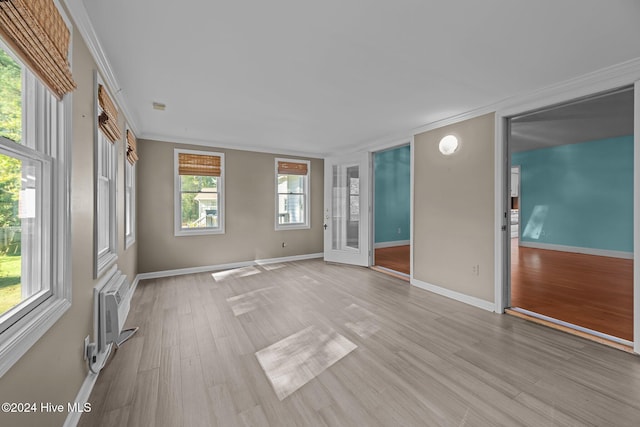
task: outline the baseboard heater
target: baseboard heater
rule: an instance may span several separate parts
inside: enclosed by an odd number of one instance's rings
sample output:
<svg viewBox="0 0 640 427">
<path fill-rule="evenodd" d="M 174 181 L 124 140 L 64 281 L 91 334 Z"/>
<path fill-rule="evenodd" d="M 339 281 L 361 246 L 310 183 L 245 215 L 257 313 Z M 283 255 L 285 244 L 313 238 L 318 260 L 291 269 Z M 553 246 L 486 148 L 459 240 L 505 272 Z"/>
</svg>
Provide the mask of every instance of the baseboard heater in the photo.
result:
<svg viewBox="0 0 640 427">
<path fill-rule="evenodd" d="M 104 365 L 113 345 L 119 347 L 138 331 L 138 327 L 124 329 L 124 324 L 130 311 L 131 285 L 126 276 L 115 265 L 105 276 L 105 277 L 94 289 L 94 327 L 96 342 L 91 345 L 88 356 L 90 369 L 96 374 Z"/>
</svg>

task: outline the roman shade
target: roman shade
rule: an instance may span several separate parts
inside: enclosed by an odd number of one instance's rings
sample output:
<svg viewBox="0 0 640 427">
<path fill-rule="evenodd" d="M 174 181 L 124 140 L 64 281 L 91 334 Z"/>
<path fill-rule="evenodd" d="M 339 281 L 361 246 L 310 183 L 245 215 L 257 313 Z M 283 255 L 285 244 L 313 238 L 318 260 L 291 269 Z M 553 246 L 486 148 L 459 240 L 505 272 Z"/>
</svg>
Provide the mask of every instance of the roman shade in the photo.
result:
<svg viewBox="0 0 640 427">
<path fill-rule="evenodd" d="M 204 155 L 183 153 L 179 153 L 178 163 L 179 161 L 179 175 L 211 176 L 221 176 L 221 157 L 216 155 Z"/>
<path fill-rule="evenodd" d="M 109 96 L 106 89 L 102 84 L 98 84 L 98 102 L 100 110 L 100 113 L 98 117 L 98 124 L 100 128 L 111 142 L 115 142 L 120 139 L 121 135 L 117 124 L 118 116 L 118 112 L 113 102 Z"/>
<path fill-rule="evenodd" d="M 290 161 L 278 161 L 278 174 L 299 175 L 307 175 L 308 171 L 307 163 L 301 163 Z"/>
<path fill-rule="evenodd" d="M 135 137 L 131 131 L 127 129 L 126 133 L 127 145 L 127 152 L 126 154 L 128 162 L 133 165 L 138 161 L 137 148 L 137 142 Z"/>
<path fill-rule="evenodd" d="M 52 92 L 60 100 L 67 93 L 75 89 L 76 85 L 73 79 L 68 61 L 68 56 L 70 33 L 53 0 L 1 0 L 0 5 L 0 35 L 6 43 L 10 46 L 26 65 Z"/>
</svg>

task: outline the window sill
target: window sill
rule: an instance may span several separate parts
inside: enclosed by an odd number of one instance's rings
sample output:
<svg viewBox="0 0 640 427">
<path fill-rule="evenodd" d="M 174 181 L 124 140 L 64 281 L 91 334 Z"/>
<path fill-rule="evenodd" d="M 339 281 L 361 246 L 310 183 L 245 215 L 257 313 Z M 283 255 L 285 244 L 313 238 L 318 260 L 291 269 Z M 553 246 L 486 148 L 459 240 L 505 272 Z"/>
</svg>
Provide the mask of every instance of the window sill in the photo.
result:
<svg viewBox="0 0 640 427">
<path fill-rule="evenodd" d="M 48 300 L 42 304 L 28 315 L 21 319 L 2 334 L 2 340 L 0 343 L 0 378 L 62 317 L 62 315 L 71 307 L 71 303 L 68 299 L 62 298 Z"/>
<path fill-rule="evenodd" d="M 96 270 L 95 279 L 100 278 L 111 266 L 115 264 L 118 258 L 116 254 L 111 252 L 109 252 L 99 257 L 97 261 L 96 266 Z"/>
<path fill-rule="evenodd" d="M 196 229 L 198 230 L 190 229 L 181 229 L 175 231 L 174 235 L 177 237 L 191 236 L 208 235 L 218 235 L 225 234 L 225 229 Z"/>
<path fill-rule="evenodd" d="M 125 250 L 129 249 L 136 241 L 135 236 L 126 236 L 125 239 Z"/>
<path fill-rule="evenodd" d="M 276 231 L 296 230 L 307 229 L 311 229 L 310 225 L 306 224 L 293 224 L 291 225 L 276 225 L 275 230 Z"/>
</svg>

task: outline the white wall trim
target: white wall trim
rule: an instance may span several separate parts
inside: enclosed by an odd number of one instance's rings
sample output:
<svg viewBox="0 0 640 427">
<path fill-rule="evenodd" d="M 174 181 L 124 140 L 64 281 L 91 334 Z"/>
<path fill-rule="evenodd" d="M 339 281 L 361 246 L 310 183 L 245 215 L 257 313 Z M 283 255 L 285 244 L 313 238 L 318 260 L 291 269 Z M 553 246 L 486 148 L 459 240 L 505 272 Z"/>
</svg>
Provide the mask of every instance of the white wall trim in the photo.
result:
<svg viewBox="0 0 640 427">
<path fill-rule="evenodd" d="M 189 274 L 223 270 L 253 266 L 287 262 L 321 258 L 323 257 L 324 253 L 314 253 L 312 254 L 308 254 L 285 257 L 273 258 L 249 261 L 236 262 L 223 264 L 204 266 L 152 272 L 138 274 L 136 278 L 136 282 L 141 280 L 168 277 Z"/>
<path fill-rule="evenodd" d="M 403 246 L 410 245 L 411 240 L 400 240 L 398 241 L 380 242 L 374 244 L 375 249 L 380 248 L 385 248 Z"/>
<path fill-rule="evenodd" d="M 526 94 L 510 98 L 499 103 L 496 110 L 504 116 L 514 115 L 583 97 L 625 86 L 631 85 L 640 78 L 640 57 L 635 59 L 608 67 L 536 90 Z"/>
<path fill-rule="evenodd" d="M 368 151 L 374 153 L 381 152 L 397 148 L 411 144 L 412 136 L 406 136 L 407 132 L 404 132 L 397 137 L 386 138 L 367 142 L 363 144 L 359 144 L 340 151 L 334 151 L 326 155 L 334 157 L 344 154 L 347 154 L 364 151 Z"/>
<path fill-rule="evenodd" d="M 86 10 L 83 0 L 63 0 L 78 30 L 94 59 L 104 79 L 107 86 L 111 91 L 114 100 L 120 108 L 127 119 L 129 126 L 135 134 L 138 134 L 139 127 L 136 125 L 136 121 L 131 109 L 127 105 L 125 97 L 122 92 L 122 88 L 119 83 L 104 50 L 101 45 L 97 35 Z"/>
<path fill-rule="evenodd" d="M 477 108 L 463 113 L 426 124 L 413 130 L 414 135 L 473 118 L 493 112 L 500 112 L 502 116 L 507 116 L 517 114 L 577 98 L 631 84 L 640 78 L 640 57 L 605 68 L 554 84 L 526 93 L 506 98 L 495 103 Z"/>
<path fill-rule="evenodd" d="M 590 248 L 569 246 L 544 243 L 520 241 L 519 245 L 523 247 L 527 247 L 531 248 L 558 251 L 575 253 L 592 255 L 626 259 L 633 259 L 634 253 L 630 252 L 610 250 Z"/>
<path fill-rule="evenodd" d="M 99 375 L 89 372 L 86 377 L 76 397 L 72 403 L 79 403 L 81 406 L 88 402 L 92 391 L 94 387 Z M 69 412 L 63 425 L 63 427 L 75 427 L 78 423 L 83 413 L 84 412 Z"/>
<path fill-rule="evenodd" d="M 138 274 L 132 282 L 130 287 L 129 296 L 129 302 L 131 302 L 131 300 L 136 290 L 140 280 L 140 275 Z"/>
<path fill-rule="evenodd" d="M 634 120 L 634 260 L 633 267 L 634 287 L 633 291 L 634 295 L 634 352 L 640 354 L 640 77 L 635 83 Z"/>
<path fill-rule="evenodd" d="M 509 232 L 510 220 L 506 204 L 506 194 L 502 192 L 507 188 L 506 176 L 507 158 L 508 153 L 505 153 L 506 144 L 502 142 L 505 137 L 505 121 L 503 117 L 496 115 L 495 120 L 494 165 L 494 243 L 494 290 L 495 312 L 502 314 L 506 306 L 510 305 L 508 294 L 509 288 L 504 282 L 503 278 L 505 266 L 504 261 L 505 254 L 504 249 L 505 233 Z"/>
<path fill-rule="evenodd" d="M 263 147 L 239 144 L 235 143 L 182 137 L 167 135 L 163 135 L 146 132 L 137 136 L 138 140 L 143 139 L 157 142 L 201 146 L 210 148 L 229 149 L 237 151 L 248 151 L 258 153 L 262 153 L 286 156 L 294 156 L 315 159 L 324 159 L 327 153 L 314 153 L 303 151 L 267 148 Z"/>
<path fill-rule="evenodd" d="M 488 311 L 493 312 L 495 307 L 494 303 L 461 293 L 435 285 L 412 278 L 411 277 L 410 283 L 414 286 L 460 302 Z"/>
<path fill-rule="evenodd" d="M 413 135 L 410 140 L 410 281 L 414 279 L 414 256 L 415 252 L 414 245 L 415 240 L 414 233 L 415 235 L 414 218 L 415 177 L 415 139 Z"/>
</svg>

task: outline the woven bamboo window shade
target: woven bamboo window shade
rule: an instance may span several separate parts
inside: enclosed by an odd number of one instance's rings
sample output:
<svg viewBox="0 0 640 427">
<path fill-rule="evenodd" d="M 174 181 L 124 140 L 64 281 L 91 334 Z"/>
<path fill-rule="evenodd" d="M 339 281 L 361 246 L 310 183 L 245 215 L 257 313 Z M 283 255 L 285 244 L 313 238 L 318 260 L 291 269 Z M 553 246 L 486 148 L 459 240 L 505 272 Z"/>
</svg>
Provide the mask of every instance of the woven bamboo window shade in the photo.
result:
<svg viewBox="0 0 640 427">
<path fill-rule="evenodd" d="M 307 175 L 308 171 L 307 164 L 305 163 L 301 163 L 285 161 L 278 161 L 278 174 L 299 175 Z"/>
<path fill-rule="evenodd" d="M 76 85 L 73 79 L 68 61 L 68 56 L 70 33 L 53 0 L 0 0 L 0 35 L 6 43 L 10 46 L 26 65 L 52 92 L 60 101 L 66 93 L 73 91 Z"/>
<path fill-rule="evenodd" d="M 98 117 L 98 123 L 100 128 L 111 142 L 115 142 L 121 138 L 120 130 L 117 123 L 118 117 L 118 112 L 115 106 L 103 85 L 99 84 L 98 87 L 98 101 L 101 112 Z"/>
<path fill-rule="evenodd" d="M 179 175 L 211 176 L 221 176 L 221 160 L 220 156 L 210 155 L 203 155 L 183 153 L 179 153 Z"/>
<path fill-rule="evenodd" d="M 130 164 L 134 165 L 138 161 L 137 148 L 137 142 L 135 137 L 131 131 L 127 129 L 126 133 L 127 145 L 127 159 Z"/>
</svg>

